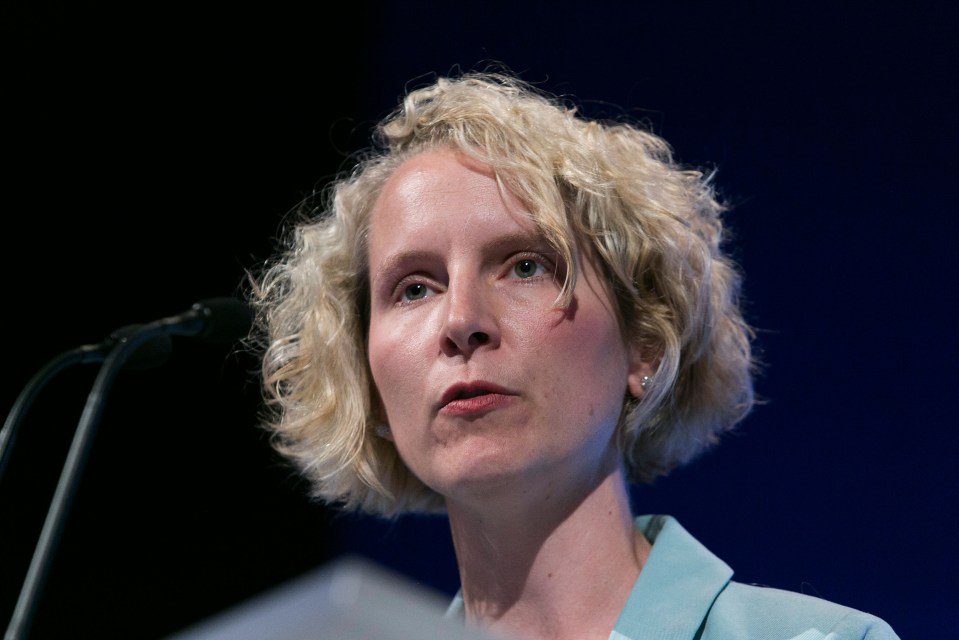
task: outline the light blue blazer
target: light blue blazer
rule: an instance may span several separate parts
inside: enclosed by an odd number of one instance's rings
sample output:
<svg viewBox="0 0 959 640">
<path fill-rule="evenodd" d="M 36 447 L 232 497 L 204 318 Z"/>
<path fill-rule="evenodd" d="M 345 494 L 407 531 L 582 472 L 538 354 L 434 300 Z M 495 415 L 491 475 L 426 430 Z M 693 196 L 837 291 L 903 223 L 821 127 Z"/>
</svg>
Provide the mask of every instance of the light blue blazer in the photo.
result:
<svg viewBox="0 0 959 640">
<path fill-rule="evenodd" d="M 611 640 L 899 640 L 897 635 L 886 622 L 872 615 L 818 598 L 784 590 L 743 584 L 732 581 L 733 570 L 695 539 L 672 516 L 647 516 L 636 517 L 636 524 L 652 544 L 650 554 L 610 636 Z M 458 593 L 446 614 L 452 617 L 463 617 L 463 599 Z"/>
</svg>

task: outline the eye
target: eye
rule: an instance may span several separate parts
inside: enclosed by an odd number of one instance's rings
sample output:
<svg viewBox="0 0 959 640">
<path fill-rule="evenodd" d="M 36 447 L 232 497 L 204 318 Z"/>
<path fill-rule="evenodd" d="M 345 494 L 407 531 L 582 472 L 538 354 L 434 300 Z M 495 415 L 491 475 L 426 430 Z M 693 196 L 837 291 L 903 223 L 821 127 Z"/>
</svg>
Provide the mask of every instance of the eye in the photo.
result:
<svg viewBox="0 0 959 640">
<path fill-rule="evenodd" d="M 405 287 L 402 293 L 403 300 L 410 301 L 418 300 L 425 297 L 428 293 L 428 287 L 422 283 L 414 283 Z"/>
<path fill-rule="evenodd" d="M 535 260 L 529 258 L 525 258 L 516 262 L 513 267 L 513 273 L 518 277 L 522 279 L 528 279 L 546 272 L 546 268 L 541 264 Z"/>
</svg>

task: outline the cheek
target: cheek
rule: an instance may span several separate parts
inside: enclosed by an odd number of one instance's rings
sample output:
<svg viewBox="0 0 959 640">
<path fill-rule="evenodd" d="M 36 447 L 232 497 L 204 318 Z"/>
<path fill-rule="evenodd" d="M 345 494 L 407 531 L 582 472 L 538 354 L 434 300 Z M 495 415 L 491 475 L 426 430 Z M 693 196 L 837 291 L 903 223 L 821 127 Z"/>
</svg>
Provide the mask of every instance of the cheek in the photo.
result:
<svg viewBox="0 0 959 640">
<path fill-rule="evenodd" d="M 397 385 L 402 383 L 403 377 L 399 375 L 401 357 L 400 352 L 400 347 L 381 332 L 371 330 L 371 334 L 368 344 L 369 363 L 374 384 L 388 414 L 395 403 Z"/>
<path fill-rule="evenodd" d="M 423 321 L 416 323 L 420 331 L 410 331 L 408 326 L 392 320 L 378 325 L 372 322 L 368 344 L 368 354 L 371 373 L 391 432 L 391 439 L 405 465 L 419 478 L 426 478 L 424 472 L 428 467 L 424 457 L 430 446 L 430 432 L 427 426 L 429 407 L 428 388 L 429 363 L 427 338 L 423 330 L 427 323 Z"/>
<path fill-rule="evenodd" d="M 626 388 L 628 365 L 625 348 L 615 319 L 611 318 L 604 308 L 588 307 L 583 305 L 574 314 L 565 316 L 559 323 L 554 315 L 549 322 L 541 322 L 531 325 L 529 342 L 538 346 L 531 351 L 543 362 L 536 372 L 537 377 L 550 381 L 544 390 L 548 395 L 546 399 L 555 401 L 565 412 L 574 413 L 585 419 L 605 420 L 618 418 Z"/>
<path fill-rule="evenodd" d="M 406 330 L 402 325 L 391 322 L 371 323 L 367 351 L 372 377 L 391 424 L 403 414 L 409 411 L 414 401 L 421 397 L 426 363 L 422 355 L 424 347 L 422 334 Z"/>
<path fill-rule="evenodd" d="M 598 370 L 589 368 L 586 363 L 605 362 L 612 356 L 618 361 L 624 352 L 623 343 L 617 325 L 604 309 L 591 308 L 580 305 L 572 312 L 552 311 L 548 313 L 533 313 L 521 321 L 525 327 L 523 340 L 544 354 L 548 354 L 557 361 L 565 361 L 579 364 L 573 369 L 584 374 L 591 373 L 595 374 Z"/>
</svg>

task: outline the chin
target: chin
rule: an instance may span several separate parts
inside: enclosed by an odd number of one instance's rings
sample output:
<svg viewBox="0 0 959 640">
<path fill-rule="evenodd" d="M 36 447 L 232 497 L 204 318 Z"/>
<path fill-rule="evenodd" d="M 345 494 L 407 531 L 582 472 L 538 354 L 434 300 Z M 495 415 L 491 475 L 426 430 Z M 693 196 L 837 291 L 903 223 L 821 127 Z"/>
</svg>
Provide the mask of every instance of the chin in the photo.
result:
<svg viewBox="0 0 959 640">
<path fill-rule="evenodd" d="M 446 498 L 459 501 L 509 501 L 514 500 L 523 493 L 523 489 L 530 487 L 536 477 L 541 476 L 546 465 L 544 460 L 531 456 L 523 458 L 515 448 L 513 450 L 496 452 L 486 451 L 481 453 L 473 452 L 454 461 L 449 459 L 442 470 L 436 470 L 428 485 Z"/>
</svg>

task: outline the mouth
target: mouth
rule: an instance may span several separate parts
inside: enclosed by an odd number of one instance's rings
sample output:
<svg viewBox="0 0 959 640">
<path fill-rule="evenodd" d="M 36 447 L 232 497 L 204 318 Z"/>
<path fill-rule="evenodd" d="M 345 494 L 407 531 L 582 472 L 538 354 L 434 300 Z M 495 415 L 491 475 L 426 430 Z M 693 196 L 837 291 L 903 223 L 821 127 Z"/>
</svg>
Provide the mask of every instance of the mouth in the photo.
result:
<svg viewBox="0 0 959 640">
<path fill-rule="evenodd" d="M 482 381 L 467 383 L 457 383 L 446 389 L 442 396 L 439 404 L 441 409 L 457 401 L 463 401 L 494 394 L 501 395 L 510 396 L 514 394 L 508 390 L 494 384 Z"/>
<path fill-rule="evenodd" d="M 465 399 L 479 396 L 484 395 L 488 395 L 489 391 L 477 389 L 477 390 L 468 391 L 464 391 L 457 394 L 453 399 Z"/>
</svg>

